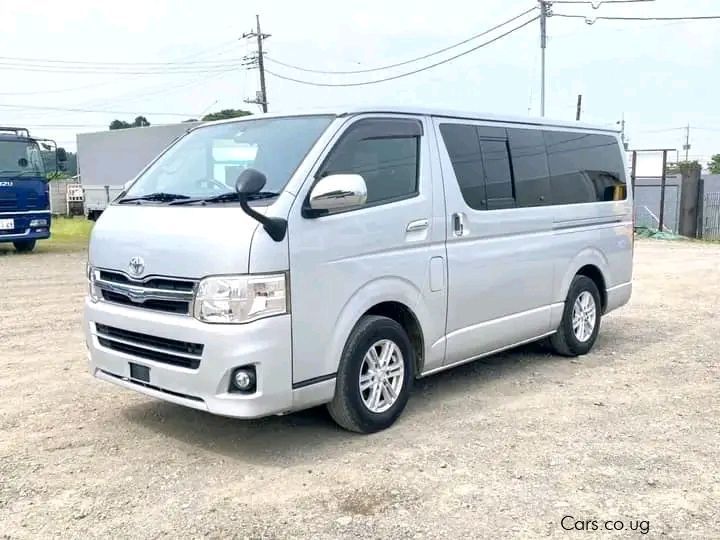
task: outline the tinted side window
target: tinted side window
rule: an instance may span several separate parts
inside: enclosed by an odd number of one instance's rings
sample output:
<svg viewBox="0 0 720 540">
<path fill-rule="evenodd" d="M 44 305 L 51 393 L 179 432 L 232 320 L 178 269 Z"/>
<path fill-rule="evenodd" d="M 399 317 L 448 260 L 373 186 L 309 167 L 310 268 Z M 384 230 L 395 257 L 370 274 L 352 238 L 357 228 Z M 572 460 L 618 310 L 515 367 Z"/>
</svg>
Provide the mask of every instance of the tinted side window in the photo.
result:
<svg viewBox="0 0 720 540">
<path fill-rule="evenodd" d="M 480 144 L 485 174 L 487 207 L 489 209 L 510 208 L 515 206 L 511 169 L 506 140 L 481 140 Z"/>
<path fill-rule="evenodd" d="M 626 199 L 625 175 L 620 150 L 616 138 L 608 135 L 581 133 L 545 131 L 544 136 L 548 157 L 549 168 L 551 175 L 551 190 L 554 204 L 566 204 L 618 200 Z"/>
<path fill-rule="evenodd" d="M 480 144 L 475 127 L 470 125 L 458 124 L 440 124 L 440 131 L 447 150 L 463 197 L 468 206 L 474 209 L 482 210 L 487 208 L 485 190 L 484 174 Z"/>
<path fill-rule="evenodd" d="M 418 192 L 419 149 L 421 129 L 419 122 L 410 120 L 359 120 L 347 131 L 331 153 L 322 169 L 320 176 L 344 173 L 362 175 L 367 186 L 367 204 L 370 204 L 412 196 Z"/>
<path fill-rule="evenodd" d="M 545 144 L 542 132 L 538 130 L 508 128 L 508 138 L 512 160 L 516 194 L 517 207 L 531 207 L 551 204 L 551 197 L 550 184 Z"/>
</svg>

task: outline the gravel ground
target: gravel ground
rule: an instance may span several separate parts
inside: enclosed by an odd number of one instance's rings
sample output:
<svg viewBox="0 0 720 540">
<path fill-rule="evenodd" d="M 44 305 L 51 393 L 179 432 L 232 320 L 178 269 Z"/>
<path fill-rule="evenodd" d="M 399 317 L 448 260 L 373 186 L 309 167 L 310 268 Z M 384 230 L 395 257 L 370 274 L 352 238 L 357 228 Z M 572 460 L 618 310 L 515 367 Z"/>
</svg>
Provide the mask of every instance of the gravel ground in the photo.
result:
<svg viewBox="0 0 720 540">
<path fill-rule="evenodd" d="M 534 345 L 481 361 L 420 381 L 403 416 L 393 428 L 372 436 L 353 435 L 336 428 L 322 408 L 253 422 L 225 419 L 151 399 L 93 379 L 87 371 L 81 325 L 85 253 L 38 253 L 17 257 L 0 246 L 0 538 L 341 538 L 427 538 L 638 537 L 648 524 L 650 537 L 720 539 L 720 426 L 719 367 L 720 245 L 684 242 L 638 241 L 636 245 L 635 291 L 631 304 L 605 318 L 594 352 L 576 361 L 550 356 Z M 591 532 L 564 531 L 561 519 L 566 526 L 588 519 Z M 619 521 L 623 532 L 603 532 L 605 520 Z"/>
</svg>

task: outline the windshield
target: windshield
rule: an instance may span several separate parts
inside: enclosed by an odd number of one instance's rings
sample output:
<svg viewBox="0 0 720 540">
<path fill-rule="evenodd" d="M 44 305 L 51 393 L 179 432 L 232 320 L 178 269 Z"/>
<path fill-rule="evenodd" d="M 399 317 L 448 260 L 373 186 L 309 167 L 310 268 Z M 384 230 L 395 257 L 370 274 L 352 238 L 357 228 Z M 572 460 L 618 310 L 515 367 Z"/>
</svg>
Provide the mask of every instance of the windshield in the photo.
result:
<svg viewBox="0 0 720 540">
<path fill-rule="evenodd" d="M 0 176 L 6 177 L 25 176 L 36 177 L 40 176 L 44 177 L 45 173 L 43 162 L 39 147 L 36 143 L 26 141 L 0 140 Z"/>
<path fill-rule="evenodd" d="M 213 125 L 196 129 L 181 139 L 155 162 L 128 190 L 126 198 L 142 197 L 152 194 L 171 194 L 189 197 L 210 197 L 234 191 L 236 181 L 241 171 L 249 167 L 255 168 L 266 175 L 268 181 L 262 191 L 280 193 L 309 150 L 332 120 L 332 116 L 299 116 L 297 117 L 269 118 Z"/>
</svg>

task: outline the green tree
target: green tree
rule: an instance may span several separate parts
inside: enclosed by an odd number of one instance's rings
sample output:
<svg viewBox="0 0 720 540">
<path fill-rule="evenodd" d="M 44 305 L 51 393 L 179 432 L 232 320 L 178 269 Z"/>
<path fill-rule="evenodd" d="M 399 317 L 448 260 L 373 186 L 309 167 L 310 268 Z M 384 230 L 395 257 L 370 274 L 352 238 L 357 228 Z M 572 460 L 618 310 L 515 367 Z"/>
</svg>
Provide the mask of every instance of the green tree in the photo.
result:
<svg viewBox="0 0 720 540">
<path fill-rule="evenodd" d="M 108 129 L 112 130 L 124 129 L 132 127 L 129 123 L 124 121 L 115 119 L 110 124 Z"/>
<path fill-rule="evenodd" d="M 137 116 L 134 121 L 132 125 L 134 127 L 146 127 L 150 126 L 150 122 L 143 116 Z"/>
<path fill-rule="evenodd" d="M 710 174 L 720 174 L 720 154 L 716 154 L 711 157 L 711 161 L 707 164 Z"/>
<path fill-rule="evenodd" d="M 237 109 L 225 109 L 218 112 L 210 113 L 202 117 L 202 121 L 210 121 L 226 119 L 246 116 L 253 114 L 249 111 Z"/>
<path fill-rule="evenodd" d="M 681 161 L 676 163 L 672 162 L 666 165 L 666 174 L 682 174 L 694 169 L 701 169 L 701 164 L 696 160 L 691 161 Z"/>
<path fill-rule="evenodd" d="M 110 123 L 109 128 L 110 130 L 125 129 L 133 127 L 147 127 L 151 125 L 147 118 L 143 116 L 137 116 L 132 123 L 127 122 L 122 120 L 114 120 Z"/>
</svg>

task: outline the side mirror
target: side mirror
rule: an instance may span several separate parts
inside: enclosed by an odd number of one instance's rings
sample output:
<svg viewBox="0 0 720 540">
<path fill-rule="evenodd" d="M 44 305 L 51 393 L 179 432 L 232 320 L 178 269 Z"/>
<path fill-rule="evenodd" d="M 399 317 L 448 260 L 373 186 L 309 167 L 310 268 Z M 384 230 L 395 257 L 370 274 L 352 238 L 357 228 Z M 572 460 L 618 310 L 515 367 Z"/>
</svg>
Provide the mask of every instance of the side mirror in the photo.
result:
<svg viewBox="0 0 720 540">
<path fill-rule="evenodd" d="M 309 198 L 309 207 L 312 215 L 316 216 L 325 214 L 329 212 L 355 208 L 363 205 L 367 200 L 367 187 L 363 177 L 357 174 L 333 174 L 320 179 L 311 191 Z"/>
<path fill-rule="evenodd" d="M 248 203 L 249 196 L 260 192 L 265 185 L 267 180 L 265 175 L 261 172 L 253 168 L 249 168 L 242 171 L 236 182 L 236 190 L 241 207 L 245 213 L 263 225 L 264 228 L 272 239 L 279 242 L 284 239 L 287 228 L 287 222 L 284 218 L 269 217 L 257 212 L 250 207 Z"/>
<path fill-rule="evenodd" d="M 66 162 L 67 160 L 67 154 L 65 149 L 61 147 L 56 149 L 57 157 L 58 162 Z"/>
<path fill-rule="evenodd" d="M 260 192 L 265 185 L 267 180 L 265 175 L 261 172 L 253 168 L 249 168 L 242 171 L 237 180 L 235 187 L 238 194 L 243 195 L 248 195 Z"/>
</svg>

